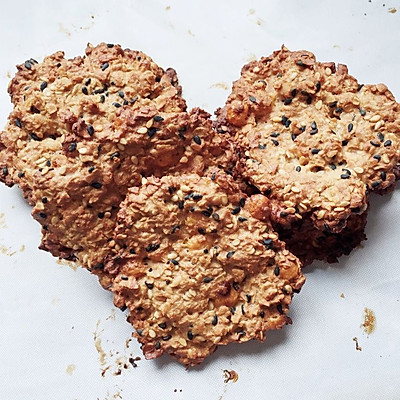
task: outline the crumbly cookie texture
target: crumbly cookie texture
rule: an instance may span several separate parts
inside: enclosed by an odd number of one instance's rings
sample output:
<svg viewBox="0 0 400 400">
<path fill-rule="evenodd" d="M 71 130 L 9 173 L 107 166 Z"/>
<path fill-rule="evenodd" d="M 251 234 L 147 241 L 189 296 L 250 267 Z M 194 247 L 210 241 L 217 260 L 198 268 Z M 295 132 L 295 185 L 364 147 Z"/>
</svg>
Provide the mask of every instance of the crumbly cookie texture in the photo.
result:
<svg viewBox="0 0 400 400">
<path fill-rule="evenodd" d="M 67 60 L 62 52 L 57 52 L 39 64 L 30 60 L 19 66 L 17 75 L 11 82 L 9 90 L 14 107 L 5 130 L 0 136 L 0 178 L 8 185 L 19 184 L 33 207 L 33 215 L 43 226 L 43 238 L 41 247 L 60 257 L 76 259 L 98 274 L 102 274 L 103 257 L 114 248 L 112 237 L 118 208 L 129 187 L 140 185 L 143 176 L 179 173 L 184 168 L 199 174 L 212 163 L 228 162 L 230 150 L 222 135 L 213 135 L 209 114 L 199 109 L 187 112 L 175 72 L 171 69 L 165 71 L 159 67 L 146 55 L 138 51 L 124 50 L 119 45 L 107 45 L 103 43 L 95 47 L 87 46 L 86 56 Z"/>
<path fill-rule="evenodd" d="M 279 329 L 291 321 L 286 315 L 294 292 L 298 292 L 305 281 L 299 260 L 287 250 L 268 222 L 262 222 L 255 218 L 259 214 L 265 216 L 266 208 L 259 210 L 260 202 L 246 197 L 229 177 L 219 170 L 213 170 L 206 178 L 196 175 L 166 176 L 160 179 L 151 177 L 141 188 L 131 188 L 119 211 L 116 241 L 119 251 L 105 266 L 108 273 L 113 276 L 113 283 L 110 289 L 115 295 L 115 303 L 119 308 L 129 308 L 129 320 L 136 329 L 136 334 L 146 358 L 153 359 L 167 352 L 185 365 L 196 365 L 219 346 L 233 342 L 243 342 L 253 339 L 264 340 L 265 332 L 271 329 Z"/>
<path fill-rule="evenodd" d="M 230 132 L 242 154 L 240 167 L 242 176 L 277 204 L 272 218 L 282 226 L 288 228 L 296 221 L 308 215 L 316 228 L 329 232 L 340 232 L 346 227 L 347 221 L 353 214 L 361 214 L 367 209 L 368 191 L 384 192 L 392 187 L 398 175 L 400 155 L 400 109 L 393 96 L 384 84 L 372 85 L 360 85 L 348 72 L 346 66 L 317 62 L 313 54 L 306 51 L 291 52 L 284 47 L 270 56 L 243 66 L 240 79 L 236 81 L 224 108 L 217 111 L 217 128 L 219 132 Z"/>
</svg>

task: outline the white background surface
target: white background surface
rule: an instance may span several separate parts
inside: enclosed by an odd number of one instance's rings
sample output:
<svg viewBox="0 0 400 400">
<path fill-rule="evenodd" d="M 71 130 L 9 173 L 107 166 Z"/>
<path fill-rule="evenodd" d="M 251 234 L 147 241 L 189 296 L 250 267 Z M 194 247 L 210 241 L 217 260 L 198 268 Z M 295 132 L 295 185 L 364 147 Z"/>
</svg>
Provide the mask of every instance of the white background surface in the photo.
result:
<svg viewBox="0 0 400 400">
<path fill-rule="evenodd" d="M 167 357 L 154 361 L 138 360 L 138 367 L 125 369 L 118 377 L 114 375 L 120 361 L 141 354 L 137 343 L 125 344 L 132 330 L 123 313 L 113 307 L 111 297 L 88 272 L 62 265 L 49 255 L 38 250 L 40 231 L 18 190 L 0 185 L 0 399 L 13 400 L 209 399 L 214 400 L 251 399 L 400 399 L 400 262 L 399 239 L 400 188 L 385 198 L 373 198 L 367 230 L 369 240 L 335 266 L 318 263 L 306 269 L 307 281 L 301 293 L 295 296 L 290 315 L 295 323 L 279 332 L 271 332 L 263 344 L 255 342 L 221 348 L 199 367 L 188 371 Z M 291 50 L 306 49 L 314 52 L 320 61 L 334 61 L 346 64 L 361 83 L 385 83 L 400 100 L 400 1 L 389 0 L 283 1 L 79 1 L 2 1 L 0 20 L 0 125 L 4 126 L 11 107 L 6 90 L 8 82 L 15 72 L 15 65 L 31 57 L 41 61 L 44 56 L 60 49 L 69 57 L 83 54 L 86 43 L 112 42 L 144 51 L 163 67 L 173 66 L 177 70 L 189 107 L 201 106 L 211 113 L 225 102 L 233 80 L 238 78 L 241 66 L 255 57 L 266 56 L 284 44 Z M 377 320 L 376 331 L 368 337 L 362 328 L 364 306 L 373 309 Z M 236 383 L 223 383 L 223 369 L 234 369 L 240 376 Z M 103 363 L 95 346 L 96 338 L 98 347 L 107 353 Z M 356 335 L 363 351 L 356 351 L 353 339 Z M 398 8 L 398 13 L 389 13 L 391 7 Z M 103 378 L 101 370 L 109 367 Z"/>
</svg>

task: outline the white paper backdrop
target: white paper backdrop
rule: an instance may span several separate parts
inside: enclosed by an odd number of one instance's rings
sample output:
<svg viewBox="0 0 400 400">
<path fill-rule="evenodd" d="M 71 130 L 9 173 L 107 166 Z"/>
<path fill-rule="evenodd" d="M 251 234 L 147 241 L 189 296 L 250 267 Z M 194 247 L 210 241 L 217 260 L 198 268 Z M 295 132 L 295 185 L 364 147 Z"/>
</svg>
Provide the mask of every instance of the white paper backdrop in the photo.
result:
<svg viewBox="0 0 400 400">
<path fill-rule="evenodd" d="M 75 270 L 38 249 L 40 230 L 17 188 L 10 189 L 0 185 L 0 399 L 11 400 L 212 399 L 400 399 L 400 262 L 399 239 L 400 189 L 383 198 L 373 198 L 367 229 L 368 241 L 335 266 L 318 263 L 306 269 L 307 281 L 301 293 L 294 298 L 290 314 L 295 324 L 279 332 L 270 332 L 264 344 L 254 342 L 221 348 L 199 367 L 188 371 L 167 357 L 154 361 L 137 360 L 137 367 L 123 368 L 130 358 L 141 356 L 138 344 L 129 340 L 131 329 L 123 313 L 113 307 L 110 294 L 100 288 L 95 278 L 82 269 Z M 211 113 L 225 102 L 233 80 L 238 78 L 242 65 L 254 58 L 269 54 L 284 44 L 290 49 L 306 49 L 314 52 L 320 61 L 334 61 L 347 64 L 351 73 L 364 83 L 386 83 L 399 101 L 400 97 L 400 1 L 389 0 L 283 1 L 125 1 L 16 1 L 2 3 L 0 18 L 0 125 L 4 126 L 11 107 L 6 90 L 17 64 L 31 57 L 40 61 L 44 56 L 60 49 L 69 57 L 83 54 L 86 43 L 112 42 L 144 51 L 163 67 L 173 66 L 177 70 L 189 107 L 201 106 Z M 361 327 L 365 306 L 376 314 L 376 330 L 368 336 Z M 234 369 L 240 377 L 236 383 L 223 383 L 223 369 Z M 362 351 L 356 351 L 354 337 L 358 338 Z"/>
</svg>

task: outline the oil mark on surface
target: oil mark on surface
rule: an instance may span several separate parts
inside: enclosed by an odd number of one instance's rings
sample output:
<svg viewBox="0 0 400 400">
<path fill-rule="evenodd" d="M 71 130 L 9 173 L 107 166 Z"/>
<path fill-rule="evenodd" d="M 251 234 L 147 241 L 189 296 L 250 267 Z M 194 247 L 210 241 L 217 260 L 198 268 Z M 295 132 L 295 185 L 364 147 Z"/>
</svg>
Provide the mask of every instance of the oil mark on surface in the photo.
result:
<svg viewBox="0 0 400 400">
<path fill-rule="evenodd" d="M 51 300 L 51 304 L 54 305 L 56 305 L 62 300 L 58 298 L 54 298 Z"/>
<path fill-rule="evenodd" d="M 188 30 L 188 34 L 193 37 L 195 37 L 195 35 L 189 28 Z"/>
<path fill-rule="evenodd" d="M 212 88 L 219 88 L 225 90 L 229 90 L 228 84 L 225 82 L 219 82 L 214 84 L 213 84 L 209 87 Z"/>
<path fill-rule="evenodd" d="M 358 351 L 362 351 L 362 349 L 359 345 L 358 339 L 357 337 L 353 337 L 353 339 L 352 339 L 355 343 L 355 347 L 356 345 L 355 349 Z"/>
<path fill-rule="evenodd" d="M 102 342 L 100 336 L 99 336 L 101 332 L 99 331 L 99 327 L 101 322 L 99 319 L 96 324 L 96 329 L 94 333 L 93 334 L 95 347 L 99 355 L 99 360 L 101 367 L 104 367 L 106 362 L 106 354 L 102 347 Z"/>
<path fill-rule="evenodd" d="M 166 11 L 170 11 L 171 7 L 172 6 L 166 6 L 165 9 Z"/>
<path fill-rule="evenodd" d="M 237 372 L 233 370 L 223 370 L 224 376 L 224 383 L 232 382 L 233 383 L 237 382 L 239 376 Z"/>
<path fill-rule="evenodd" d="M 258 18 L 256 22 L 258 26 L 261 26 L 263 22 L 263 20 L 259 18 Z"/>
<path fill-rule="evenodd" d="M 60 21 L 58 24 L 58 31 L 65 34 L 68 38 L 69 37 L 71 36 L 71 32 L 65 27 L 64 26 Z"/>
<path fill-rule="evenodd" d="M 4 213 L 0 213 L 0 228 L 2 228 L 6 229 L 7 227 L 5 220 L 5 215 Z"/>
<path fill-rule="evenodd" d="M 247 59 L 247 63 L 248 62 L 256 61 L 258 58 L 256 54 L 252 53 L 251 55 L 250 53 Z"/>
<path fill-rule="evenodd" d="M 71 364 L 67 366 L 66 371 L 67 374 L 71 375 L 75 372 L 76 366 L 73 364 Z"/>
<path fill-rule="evenodd" d="M 361 326 L 363 327 L 364 331 L 367 335 L 369 335 L 373 333 L 376 327 L 376 318 L 374 313 L 372 309 L 364 308 L 364 321 L 362 325 Z"/>
<path fill-rule="evenodd" d="M 26 245 L 22 244 L 20 249 L 18 250 L 21 252 L 25 251 L 25 246 Z"/>
<path fill-rule="evenodd" d="M 256 10 L 251 8 L 250 10 L 249 8 L 248 15 L 251 15 L 255 14 Z"/>
<path fill-rule="evenodd" d="M 5 245 L 0 245 L 0 249 L 1 253 L 5 255 L 10 257 L 16 254 L 18 252 L 9 247 L 3 246 Z"/>
<path fill-rule="evenodd" d="M 111 314 L 105 319 L 108 320 L 115 320 L 116 315 L 115 312 L 116 311 L 114 308 L 111 310 Z"/>
</svg>

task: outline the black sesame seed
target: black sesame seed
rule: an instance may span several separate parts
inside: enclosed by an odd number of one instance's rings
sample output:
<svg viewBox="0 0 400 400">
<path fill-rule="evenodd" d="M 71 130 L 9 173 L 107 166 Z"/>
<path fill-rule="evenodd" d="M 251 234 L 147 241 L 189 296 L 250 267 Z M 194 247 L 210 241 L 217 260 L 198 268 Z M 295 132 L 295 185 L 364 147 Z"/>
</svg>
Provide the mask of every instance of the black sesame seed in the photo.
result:
<svg viewBox="0 0 400 400">
<path fill-rule="evenodd" d="M 335 113 L 342 113 L 343 111 L 342 107 L 339 107 L 335 109 Z"/>
<path fill-rule="evenodd" d="M 243 305 L 242 303 L 241 308 L 242 315 L 245 315 L 244 304 Z"/>
<path fill-rule="evenodd" d="M 34 132 L 32 132 L 29 134 L 32 139 L 36 141 L 41 141 L 41 137 L 40 139 Z"/>
<path fill-rule="evenodd" d="M 153 120 L 156 122 L 161 122 L 165 119 L 164 118 L 158 115 L 157 115 L 153 117 Z"/>
<path fill-rule="evenodd" d="M 275 138 L 279 136 L 280 134 L 278 132 L 274 132 L 270 134 L 270 136 Z"/>
<path fill-rule="evenodd" d="M 279 276 L 280 272 L 280 270 L 279 266 L 277 266 L 274 268 L 274 272 L 275 276 Z"/>
<path fill-rule="evenodd" d="M 171 230 L 171 234 L 173 234 L 178 230 L 180 229 L 180 225 L 177 225 L 173 226 Z"/>
<path fill-rule="evenodd" d="M 374 188 L 375 188 L 379 186 L 382 182 L 380 181 L 374 181 L 374 183 L 373 181 L 371 185 L 373 189 Z"/>
<path fill-rule="evenodd" d="M 206 283 L 211 283 L 209 282 L 213 281 L 214 278 L 210 277 L 205 277 L 204 279 L 203 277 L 203 282 Z"/>
<path fill-rule="evenodd" d="M 373 158 L 379 161 L 381 160 L 381 156 L 378 154 L 377 154 L 373 156 Z"/>
<path fill-rule="evenodd" d="M 282 212 L 284 211 L 280 212 L 280 217 L 284 218 L 288 216 L 288 213 L 286 212 Z"/>
<path fill-rule="evenodd" d="M 121 276 L 121 280 L 127 281 L 129 278 L 126 276 Z"/>
<path fill-rule="evenodd" d="M 264 318 L 265 314 L 264 310 L 263 312 L 262 310 L 259 314 L 260 317 L 263 318 Z"/>
<path fill-rule="evenodd" d="M 244 222 L 247 221 L 247 218 L 242 217 L 238 217 L 238 221 L 240 222 Z"/>
<path fill-rule="evenodd" d="M 105 102 L 105 97 L 106 96 L 102 95 L 100 97 L 100 102 L 103 103 Z"/>
<path fill-rule="evenodd" d="M 134 96 L 131 100 L 130 102 L 132 106 L 138 99 L 138 96 Z"/>
<path fill-rule="evenodd" d="M 99 263 L 95 265 L 94 265 L 92 269 L 96 270 L 100 270 L 104 268 L 104 264 L 103 263 Z"/>
<path fill-rule="evenodd" d="M 154 284 L 150 283 L 149 284 L 146 280 L 145 283 L 145 284 L 148 289 L 153 289 L 154 288 Z"/>
<path fill-rule="evenodd" d="M 297 61 L 296 63 L 298 66 L 305 67 L 306 65 L 300 60 L 301 61 Z"/>
<path fill-rule="evenodd" d="M 311 150 L 311 153 L 313 154 L 317 154 L 322 150 L 318 149 L 315 148 Z"/>
<path fill-rule="evenodd" d="M 347 129 L 349 133 L 353 130 L 353 124 L 351 123 L 349 123 Z"/>
<path fill-rule="evenodd" d="M 152 138 L 156 133 L 159 129 L 154 127 L 152 127 L 148 129 L 147 132 L 147 136 L 150 138 Z"/>
<path fill-rule="evenodd" d="M 273 240 L 271 239 L 263 239 L 262 242 L 268 250 L 273 249 Z"/>
<path fill-rule="evenodd" d="M 68 152 L 72 152 L 76 150 L 77 148 L 77 144 L 76 142 L 72 142 L 69 146 L 68 150 L 70 151 Z"/>
<path fill-rule="evenodd" d="M 216 315 L 215 314 L 212 321 L 212 325 L 215 325 L 213 326 L 217 325 L 218 321 L 218 316 Z"/>
<path fill-rule="evenodd" d="M 318 82 L 316 84 L 316 92 L 318 92 L 321 88 L 321 84 L 322 83 Z"/>
<path fill-rule="evenodd" d="M 292 98 L 288 98 L 284 100 L 284 105 L 290 105 L 292 102 Z"/>
<path fill-rule="evenodd" d="M 101 68 L 103 71 L 109 67 L 109 63 L 107 62 L 106 62 L 102 64 L 101 67 Z"/>
<path fill-rule="evenodd" d="M 39 216 L 44 219 L 47 218 L 47 214 L 46 214 L 42 212 L 41 213 L 40 211 Z"/>
<path fill-rule="evenodd" d="M 317 125 L 315 121 L 314 120 L 311 124 L 311 129 L 314 129 L 312 130 L 317 129 Z"/>
<path fill-rule="evenodd" d="M 254 103 L 258 102 L 256 101 L 258 100 L 254 97 L 253 96 L 249 96 L 249 100 Z"/>
<path fill-rule="evenodd" d="M 172 264 L 177 266 L 178 264 L 179 266 L 179 262 L 177 260 L 173 259 L 170 260 L 170 261 Z"/>
<path fill-rule="evenodd" d="M 108 43 L 107 46 L 109 48 L 113 48 L 114 46 L 114 44 Z"/>
<path fill-rule="evenodd" d="M 194 142 L 199 145 L 201 145 L 201 140 L 199 136 L 195 135 L 193 138 Z"/>
<path fill-rule="evenodd" d="M 295 170 L 297 171 L 295 172 L 300 172 L 301 171 L 301 167 L 299 166 L 297 166 Z"/>
<path fill-rule="evenodd" d="M 125 96 L 124 92 L 122 91 L 118 91 L 118 95 L 122 98 L 126 97 Z"/>
<path fill-rule="evenodd" d="M 380 141 L 380 142 L 384 142 L 384 136 L 380 131 L 377 135 L 377 136 Z"/>
<path fill-rule="evenodd" d="M 280 145 L 279 144 L 279 142 L 277 140 L 273 139 L 271 139 L 271 142 L 276 146 Z"/>
<path fill-rule="evenodd" d="M 214 214 L 213 212 L 212 217 L 215 221 L 220 221 L 220 217 L 219 214 L 215 213 Z"/>
<path fill-rule="evenodd" d="M 98 214 L 98 218 L 103 219 L 105 214 L 103 212 L 99 212 Z"/>
<path fill-rule="evenodd" d="M 7 166 L 4 166 L 2 170 L 3 176 L 7 176 L 8 174 L 8 170 Z"/>
<path fill-rule="evenodd" d="M 317 129 L 313 129 L 310 131 L 310 135 L 316 135 L 314 134 L 318 133 L 318 129 L 316 128 Z"/>
<path fill-rule="evenodd" d="M 206 232 L 203 228 L 199 228 L 197 229 L 200 234 L 205 235 L 206 233 Z"/>
<path fill-rule="evenodd" d="M 259 149 L 263 150 L 266 149 L 266 145 L 260 145 L 262 144 L 258 145 L 258 149 Z"/>
<path fill-rule="evenodd" d="M 384 147 L 388 147 L 391 146 L 392 142 L 391 140 L 388 140 L 384 142 Z"/>
<path fill-rule="evenodd" d="M 229 251 L 226 256 L 227 259 L 230 259 L 235 253 L 235 251 Z"/>
<path fill-rule="evenodd" d="M 335 170 L 336 169 L 336 165 L 332 163 L 332 164 L 329 165 L 332 170 Z"/>
<path fill-rule="evenodd" d="M 236 310 L 236 308 L 235 307 L 231 307 L 230 310 L 231 314 L 234 315 Z"/>
<path fill-rule="evenodd" d="M 118 158 L 120 157 L 120 153 L 117 151 L 118 152 L 113 152 L 115 153 L 111 154 L 110 159 L 113 160 L 114 158 Z"/>
<path fill-rule="evenodd" d="M 48 85 L 46 81 L 43 81 L 40 86 L 40 90 L 43 91 L 47 86 Z"/>
<path fill-rule="evenodd" d="M 241 208 L 242 207 L 239 206 L 235 207 L 232 211 L 231 209 L 231 214 L 234 215 L 235 215 L 239 213 L 240 213 L 241 209 Z"/>
<path fill-rule="evenodd" d="M 90 173 L 94 171 L 95 167 L 94 166 L 90 166 L 92 167 L 89 167 L 88 172 Z"/>
<path fill-rule="evenodd" d="M 130 103 L 126 100 L 124 100 L 123 103 L 124 106 L 128 105 Z"/>
<path fill-rule="evenodd" d="M 329 107 L 332 108 L 336 107 L 338 103 L 338 101 L 332 101 L 334 102 L 329 103 Z"/>
<path fill-rule="evenodd" d="M 88 90 L 86 86 L 83 86 L 82 89 L 83 94 L 88 95 Z"/>
<path fill-rule="evenodd" d="M 309 104 L 313 103 L 312 102 L 312 98 L 309 94 L 306 100 L 306 103 Z"/>
<path fill-rule="evenodd" d="M 373 142 L 371 139 L 370 144 L 376 147 L 380 147 L 380 143 L 378 143 L 374 141 Z"/>
<path fill-rule="evenodd" d="M 347 145 L 349 141 L 348 140 L 344 140 L 341 142 L 342 146 L 346 146 Z"/>
<path fill-rule="evenodd" d="M 102 188 L 102 183 L 98 182 L 92 182 L 91 185 L 93 188 L 100 189 Z"/>
<path fill-rule="evenodd" d="M 251 301 L 251 296 L 248 294 L 246 294 L 246 298 L 248 303 L 252 302 Z"/>
<path fill-rule="evenodd" d="M 296 96 L 297 92 L 297 89 L 292 89 L 291 94 L 292 98 Z"/>
<path fill-rule="evenodd" d="M 205 216 L 208 217 L 212 216 L 210 215 L 213 213 L 208 210 L 204 210 L 200 212 Z"/>
<path fill-rule="evenodd" d="M 85 82 L 85 86 L 86 86 L 90 85 L 91 81 L 91 78 L 88 78 Z"/>
<path fill-rule="evenodd" d="M 14 123 L 18 128 L 22 128 L 22 124 L 20 119 L 19 118 L 15 118 Z"/>
<path fill-rule="evenodd" d="M 365 84 L 359 84 L 357 90 L 358 91 L 360 91 L 364 85 Z"/>
<path fill-rule="evenodd" d="M 349 179 L 350 175 L 346 174 L 341 174 L 340 177 L 342 179 Z"/>
<path fill-rule="evenodd" d="M 163 323 L 158 324 L 158 325 L 161 329 L 165 329 L 167 325 L 165 322 Z"/>
<path fill-rule="evenodd" d="M 25 174 L 24 172 L 19 172 L 18 174 L 18 178 L 22 178 Z"/>
<path fill-rule="evenodd" d="M 385 171 L 382 171 L 380 175 L 383 181 L 385 181 L 387 177 L 387 175 Z"/>
<path fill-rule="evenodd" d="M 291 137 L 292 141 L 294 141 L 295 140 L 297 136 L 293 133 L 292 132 Z"/>
<path fill-rule="evenodd" d="M 42 203 L 46 204 L 48 201 L 47 197 L 42 197 Z"/>
<path fill-rule="evenodd" d="M 237 282 L 233 282 L 232 287 L 233 285 L 234 290 L 237 291 L 239 290 L 239 284 Z"/>
<path fill-rule="evenodd" d="M 181 211 L 184 207 L 184 201 L 182 200 L 178 202 L 178 207 Z"/>
<path fill-rule="evenodd" d="M 51 161 L 49 160 L 46 161 L 46 166 L 49 167 L 51 166 Z"/>
<path fill-rule="evenodd" d="M 244 208 L 243 207 L 245 206 L 246 198 L 242 197 L 239 202 L 240 207 Z"/>
<path fill-rule="evenodd" d="M 112 105 L 117 108 L 120 108 L 121 106 L 121 104 L 117 102 L 113 102 Z"/>
<path fill-rule="evenodd" d="M 351 171 L 349 169 L 343 168 L 342 167 L 342 171 L 344 171 L 347 175 L 351 175 Z"/>
<path fill-rule="evenodd" d="M 203 252 L 204 254 L 208 254 L 209 250 L 208 252 L 208 249 L 204 249 Z"/>
<path fill-rule="evenodd" d="M 146 252 L 153 252 L 160 248 L 160 244 L 159 243 L 155 243 L 153 244 L 149 244 L 145 249 Z"/>
<path fill-rule="evenodd" d="M 283 314 L 284 313 L 283 310 L 282 305 L 280 304 L 277 305 L 277 309 L 279 313 L 279 314 Z"/>
<path fill-rule="evenodd" d="M 161 348 L 161 344 L 160 341 L 157 341 L 155 344 L 155 349 L 157 350 Z"/>
<path fill-rule="evenodd" d="M 188 331 L 187 334 L 188 339 L 191 340 L 192 340 L 194 336 L 192 332 L 193 331 Z"/>
</svg>

